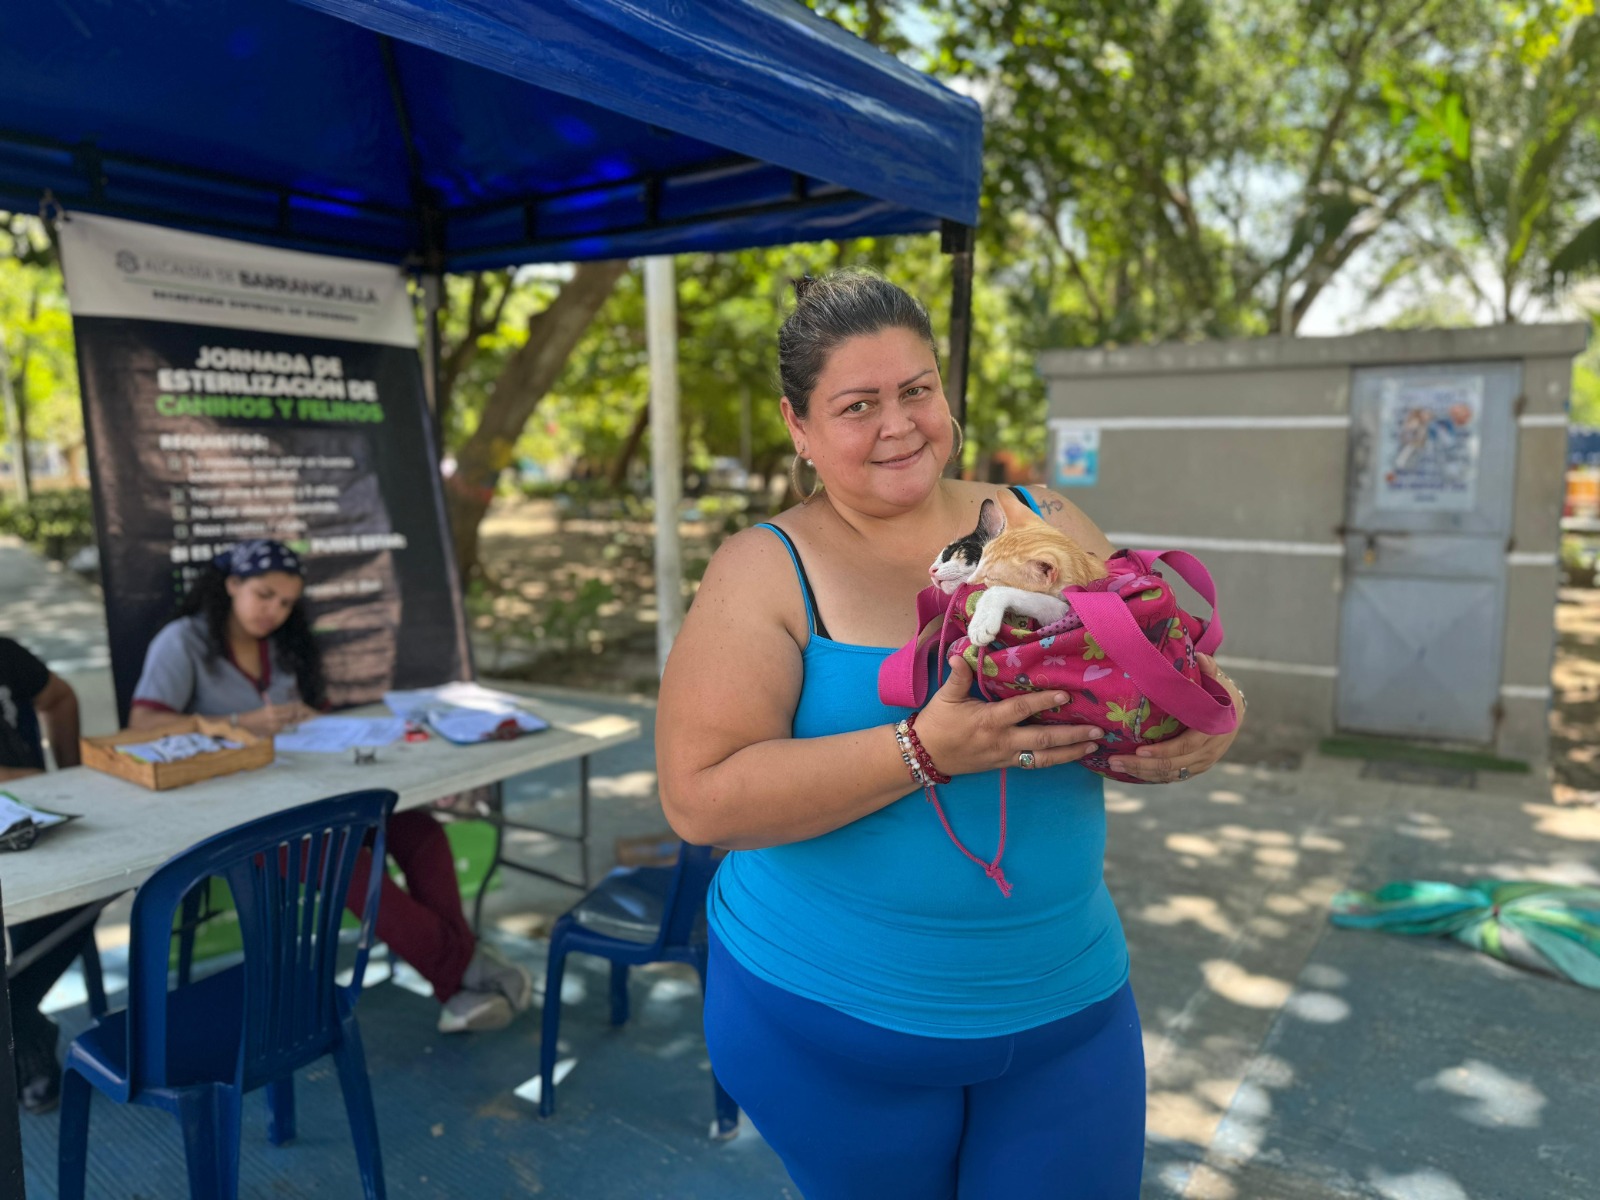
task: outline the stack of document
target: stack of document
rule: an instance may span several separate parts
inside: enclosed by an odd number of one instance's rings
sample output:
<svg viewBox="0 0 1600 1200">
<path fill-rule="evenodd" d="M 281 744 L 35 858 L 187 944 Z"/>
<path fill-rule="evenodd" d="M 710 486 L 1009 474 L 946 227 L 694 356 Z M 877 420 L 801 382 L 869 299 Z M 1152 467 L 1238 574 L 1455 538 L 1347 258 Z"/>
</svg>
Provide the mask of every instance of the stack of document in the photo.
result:
<svg viewBox="0 0 1600 1200">
<path fill-rule="evenodd" d="M 520 707 L 520 697 L 486 688 L 474 683 L 453 683 L 436 688 L 387 692 L 384 701 L 399 718 L 426 723 L 447 740 L 459 744 L 471 744 L 515 737 L 547 728 L 549 723 Z"/>
<path fill-rule="evenodd" d="M 118 745 L 116 749 L 119 753 L 146 763 L 171 763 L 227 749 L 241 749 L 243 743 L 199 733 L 185 733 L 165 736 L 150 742 Z"/>
<path fill-rule="evenodd" d="M 294 729 L 280 733 L 275 738 L 275 750 L 282 752 L 344 753 L 356 748 L 389 746 L 403 737 L 405 722 L 401 717 L 373 718 L 338 716 L 321 716 L 303 723 Z"/>
<path fill-rule="evenodd" d="M 0 791 L 0 850 L 21 850 L 30 847 L 40 831 L 74 818 L 70 816 L 36 808 L 26 804 L 7 792 Z"/>
</svg>

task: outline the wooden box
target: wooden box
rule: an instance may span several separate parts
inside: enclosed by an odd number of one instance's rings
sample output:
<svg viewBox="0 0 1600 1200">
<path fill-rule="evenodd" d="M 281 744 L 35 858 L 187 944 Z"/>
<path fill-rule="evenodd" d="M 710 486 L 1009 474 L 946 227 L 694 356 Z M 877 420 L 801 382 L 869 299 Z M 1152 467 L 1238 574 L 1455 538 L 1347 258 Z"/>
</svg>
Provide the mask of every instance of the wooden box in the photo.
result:
<svg viewBox="0 0 1600 1200">
<path fill-rule="evenodd" d="M 272 763 L 274 756 L 273 739 L 259 737 L 222 719 L 186 715 L 157 726 L 100 737 L 82 738 L 80 744 L 82 765 L 125 779 L 152 790 L 164 790 L 243 770 L 253 769 Z M 195 732 L 241 743 L 241 749 L 223 750 L 172 763 L 147 763 L 118 752 L 116 746 L 150 742 L 167 735 Z"/>
</svg>

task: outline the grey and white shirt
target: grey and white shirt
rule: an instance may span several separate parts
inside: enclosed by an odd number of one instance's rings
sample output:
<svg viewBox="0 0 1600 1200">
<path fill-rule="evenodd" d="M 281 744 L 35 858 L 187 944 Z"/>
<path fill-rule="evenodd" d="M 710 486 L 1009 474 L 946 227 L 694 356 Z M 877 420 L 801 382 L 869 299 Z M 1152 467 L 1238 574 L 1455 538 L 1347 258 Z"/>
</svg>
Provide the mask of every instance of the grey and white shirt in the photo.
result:
<svg viewBox="0 0 1600 1200">
<path fill-rule="evenodd" d="M 177 618 L 162 629 L 149 646 L 133 700 L 133 706 L 177 713 L 220 716 L 252 711 L 270 703 L 276 707 L 301 700 L 294 673 L 269 639 L 261 643 L 263 677 L 257 681 L 236 664 L 229 649 L 220 654 L 212 653 L 201 616 Z"/>
</svg>

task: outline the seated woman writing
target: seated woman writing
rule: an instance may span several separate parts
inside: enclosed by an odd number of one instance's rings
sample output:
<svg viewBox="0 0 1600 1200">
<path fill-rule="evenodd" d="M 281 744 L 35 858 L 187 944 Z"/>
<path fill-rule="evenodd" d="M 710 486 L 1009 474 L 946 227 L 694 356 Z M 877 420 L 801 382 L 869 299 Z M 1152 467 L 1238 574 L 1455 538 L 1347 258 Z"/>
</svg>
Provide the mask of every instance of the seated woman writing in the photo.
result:
<svg viewBox="0 0 1600 1200">
<path fill-rule="evenodd" d="M 153 728 L 177 713 L 222 717 L 260 736 L 272 736 L 325 708 L 325 686 L 320 655 L 301 601 L 304 585 L 299 557 L 279 542 L 260 539 L 241 543 L 214 559 L 186 594 L 179 614 L 151 642 L 134 695 L 130 729 Z M 500 1029 L 532 1004 L 532 983 L 529 974 L 477 940 L 463 913 L 451 850 L 443 828 L 426 810 L 393 813 L 387 824 L 386 848 L 405 876 L 405 889 L 385 876 L 377 922 L 378 937 L 429 981 L 442 1005 L 437 1028 L 444 1033 Z M 371 855 L 364 851 L 347 895 L 347 905 L 359 916 Z"/>
</svg>

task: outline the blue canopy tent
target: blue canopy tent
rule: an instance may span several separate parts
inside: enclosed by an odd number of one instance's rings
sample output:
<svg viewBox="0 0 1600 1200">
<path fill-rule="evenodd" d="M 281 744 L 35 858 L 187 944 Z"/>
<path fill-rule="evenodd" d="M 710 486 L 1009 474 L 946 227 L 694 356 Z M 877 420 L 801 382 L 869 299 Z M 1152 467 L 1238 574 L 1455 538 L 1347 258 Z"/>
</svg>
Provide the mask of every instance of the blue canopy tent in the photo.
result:
<svg viewBox="0 0 1600 1200">
<path fill-rule="evenodd" d="M 47 192 L 66 207 L 274 245 L 403 263 L 425 273 L 938 230 L 957 261 L 950 390 L 960 413 L 967 353 L 971 234 L 978 210 L 982 128 L 978 107 L 811 13 L 795 0 L 702 0 L 689 6 L 594 0 L 144 0 L 140 4 L 36 5 L 22 29 L 0 43 L 0 206 L 30 211 Z"/>
<path fill-rule="evenodd" d="M 958 417 L 963 414 L 970 313 L 972 227 L 978 211 L 982 129 L 979 108 L 820 19 L 795 0 L 697 0 L 692 5 L 620 0 L 89 0 L 32 6 L 0 42 L 0 208 L 27 212 L 44 203 L 266 244 L 404 264 L 426 277 L 516 264 L 610 258 L 937 230 L 954 259 L 949 391 Z M 0 1200 L 23 1195 L 15 1107 L 0 1103 Z M 0 1053 L 0 1097 L 12 1087 L 10 1055 Z M 5 988 L 0 985 L 0 1033 L 10 1029 Z"/>
</svg>

